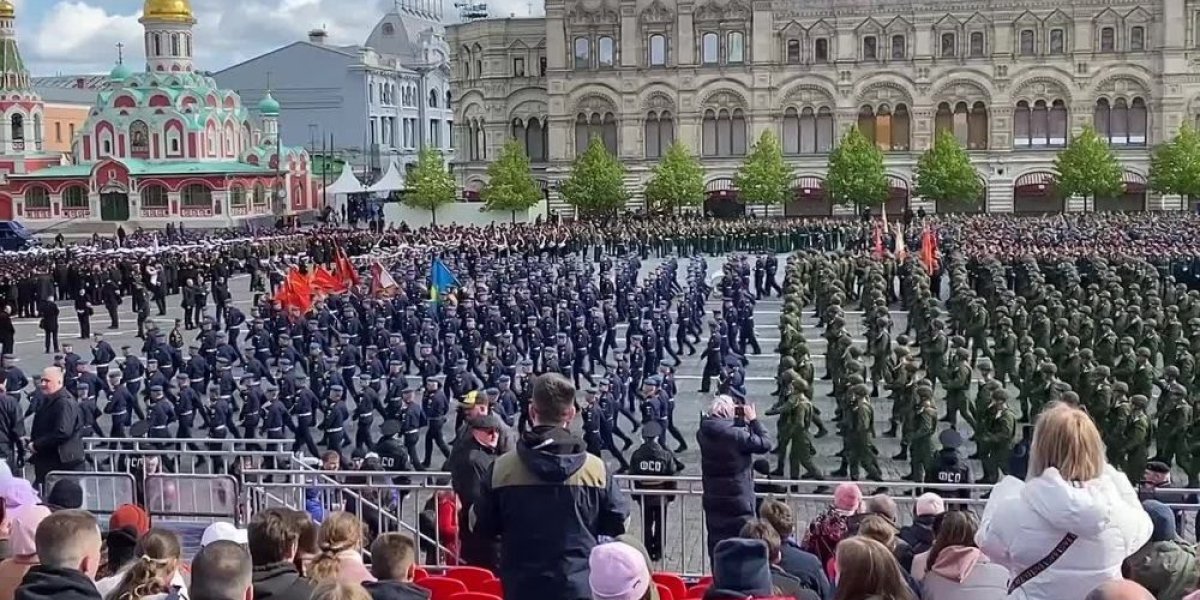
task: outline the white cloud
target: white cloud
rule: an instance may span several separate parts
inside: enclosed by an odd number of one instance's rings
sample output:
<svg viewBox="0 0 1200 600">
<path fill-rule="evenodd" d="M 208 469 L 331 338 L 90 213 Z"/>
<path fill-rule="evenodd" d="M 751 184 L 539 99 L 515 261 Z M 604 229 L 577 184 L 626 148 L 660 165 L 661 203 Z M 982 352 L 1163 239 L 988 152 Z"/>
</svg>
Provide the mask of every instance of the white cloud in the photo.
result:
<svg viewBox="0 0 1200 600">
<path fill-rule="evenodd" d="M 32 55 L 37 63 L 62 65 L 59 70 L 68 71 L 84 68 L 96 69 L 115 62 L 117 43 L 122 42 L 128 47 L 142 39 L 142 29 L 135 15 L 111 14 L 104 9 L 81 1 L 61 1 L 54 5 L 37 25 L 30 40 Z"/>
</svg>

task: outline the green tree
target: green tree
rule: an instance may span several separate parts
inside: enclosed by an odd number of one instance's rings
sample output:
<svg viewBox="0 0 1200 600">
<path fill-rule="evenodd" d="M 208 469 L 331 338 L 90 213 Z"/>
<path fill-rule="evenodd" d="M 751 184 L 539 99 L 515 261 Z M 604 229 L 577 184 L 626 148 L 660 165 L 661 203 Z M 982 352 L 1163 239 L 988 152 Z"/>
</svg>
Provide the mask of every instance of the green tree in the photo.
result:
<svg viewBox="0 0 1200 600">
<path fill-rule="evenodd" d="M 1153 191 L 1164 194 L 1180 195 L 1186 198 L 1200 196 L 1200 133 L 1185 120 L 1176 135 L 1171 141 L 1157 147 L 1152 154 L 1149 178 L 1149 186 Z"/>
<path fill-rule="evenodd" d="M 793 175 L 791 167 L 784 161 L 781 145 L 772 131 L 768 130 L 763 132 L 747 157 L 734 176 L 734 184 L 738 192 L 738 198 L 746 204 L 769 206 L 783 203 L 790 195 Z"/>
<path fill-rule="evenodd" d="M 487 167 L 488 180 L 480 195 L 488 211 L 509 211 L 512 216 L 512 222 L 516 223 L 516 212 L 527 210 L 542 200 L 543 196 L 531 174 L 530 162 L 521 143 L 513 138 L 503 146 L 499 158 Z"/>
<path fill-rule="evenodd" d="M 915 176 L 915 193 L 922 198 L 937 201 L 940 211 L 943 206 L 960 208 L 964 208 L 976 205 L 981 199 L 983 188 L 969 157 L 954 135 L 950 131 L 944 130 L 937 135 L 932 147 L 925 151 L 918 161 Z"/>
<path fill-rule="evenodd" d="M 705 198 L 704 171 L 698 160 L 689 151 L 686 147 L 677 141 L 671 145 L 654 168 L 652 178 L 646 185 L 644 192 L 648 208 L 652 212 L 672 213 L 677 208 L 702 204 Z"/>
<path fill-rule="evenodd" d="M 574 207 L 582 217 L 589 218 L 612 216 L 625 207 L 628 197 L 624 184 L 625 167 L 608 152 L 600 137 L 593 137 L 586 151 L 576 159 L 569 176 L 562 184 L 561 191 L 564 201 Z"/>
<path fill-rule="evenodd" d="M 452 177 L 446 169 L 441 153 L 436 149 L 428 147 L 420 151 L 416 166 L 407 178 L 407 188 L 402 201 L 410 207 L 430 210 L 432 221 L 436 225 L 436 211 L 441 206 L 455 201 L 456 186 Z"/>
<path fill-rule="evenodd" d="M 1056 191 L 1064 197 L 1079 196 L 1086 198 L 1111 198 L 1123 193 L 1122 170 L 1110 146 L 1100 138 L 1091 126 L 1086 126 L 1055 159 Z"/>
<path fill-rule="evenodd" d="M 889 189 L 881 150 L 854 126 L 842 139 L 838 145 L 830 154 L 825 186 L 826 192 L 834 203 L 841 205 L 872 206 L 882 205 L 887 198 Z"/>
</svg>

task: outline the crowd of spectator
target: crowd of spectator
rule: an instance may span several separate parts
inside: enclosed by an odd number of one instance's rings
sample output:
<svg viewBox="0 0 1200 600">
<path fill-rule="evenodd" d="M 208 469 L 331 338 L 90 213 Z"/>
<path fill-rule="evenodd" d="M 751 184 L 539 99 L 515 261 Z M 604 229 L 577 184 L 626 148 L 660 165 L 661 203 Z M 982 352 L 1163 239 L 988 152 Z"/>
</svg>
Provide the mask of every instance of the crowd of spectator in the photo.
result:
<svg viewBox="0 0 1200 600">
<path fill-rule="evenodd" d="M 1126 476 L 1106 464 L 1098 431 L 1084 412 L 1066 404 L 1049 407 L 1038 419 L 1030 445 L 1029 468 L 1024 481 L 1009 476 L 994 488 L 979 518 L 966 506 L 928 492 L 916 498 L 910 523 L 902 527 L 898 502 L 884 493 L 865 497 L 855 482 L 837 486 L 828 509 L 807 523 L 799 523 L 789 504 L 771 496 L 755 505 L 749 458 L 771 447 L 752 407 L 732 412 L 718 397 L 712 418 L 733 421 L 701 427 L 701 442 L 710 452 L 703 467 L 706 518 L 718 514 L 711 554 L 711 577 L 696 597 L 815 600 L 988 600 L 1012 597 L 1033 600 L 1200 600 L 1195 547 L 1178 536 L 1177 513 L 1157 499 L 1142 500 Z M 275 507 L 256 512 L 245 530 L 228 523 L 214 523 L 203 533 L 199 552 L 188 562 L 177 532 L 156 526 L 143 508 L 126 504 L 113 513 L 103 534 L 97 518 L 82 509 L 82 492 L 70 479 L 56 482 L 41 501 L 26 482 L 0 470 L 0 600 L 428 600 L 432 591 L 418 580 L 421 545 L 406 533 L 374 533 L 354 512 L 322 512 L 319 523 L 309 512 Z M 643 542 L 627 534 L 629 503 L 606 468 L 567 427 L 575 418 L 574 387 L 562 377 L 547 374 L 535 382 L 531 413 L 536 426 L 505 452 L 494 451 L 499 441 L 482 434 L 461 437 L 469 463 L 455 469 L 462 542 L 466 563 L 488 562 L 507 600 L 663 600 Z"/>
</svg>

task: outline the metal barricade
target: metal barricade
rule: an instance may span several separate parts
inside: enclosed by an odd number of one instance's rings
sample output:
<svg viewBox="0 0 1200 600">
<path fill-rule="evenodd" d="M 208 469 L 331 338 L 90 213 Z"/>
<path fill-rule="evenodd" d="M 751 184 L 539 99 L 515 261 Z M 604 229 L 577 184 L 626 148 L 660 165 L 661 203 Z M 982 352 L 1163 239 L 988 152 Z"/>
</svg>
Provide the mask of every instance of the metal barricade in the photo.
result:
<svg viewBox="0 0 1200 600">
<path fill-rule="evenodd" d="M 245 461 L 252 469 L 256 462 L 271 468 L 287 468 L 292 467 L 296 456 L 290 453 L 294 440 L 248 439 L 233 438 L 219 439 L 196 438 L 192 439 L 164 438 L 160 439 L 88 437 L 84 439 L 86 455 L 95 472 L 125 472 L 141 470 L 144 459 L 151 458 L 170 471 L 181 473 L 226 473 L 237 461 Z"/>
<path fill-rule="evenodd" d="M 456 542 L 444 538 L 436 526 L 437 492 L 450 490 L 448 473 L 414 472 L 407 473 L 303 470 L 289 471 L 254 470 L 246 472 L 246 496 L 262 495 L 287 500 L 283 505 L 303 511 L 305 498 L 321 509 L 348 510 L 363 518 L 372 532 L 400 531 L 421 539 L 426 566 L 442 566 L 453 561 Z M 700 477 L 652 478 L 620 475 L 614 480 L 629 500 L 630 512 L 625 531 L 641 540 L 653 554 L 659 554 L 653 565 L 655 570 L 674 572 L 689 576 L 701 576 L 711 571 L 702 497 L 703 485 Z M 911 525 L 918 496 L 926 491 L 940 494 L 949 509 L 969 510 L 980 516 L 992 486 L 983 484 L 921 484 L 909 482 L 858 482 L 865 496 L 884 488 L 897 507 L 897 526 Z M 757 500 L 776 499 L 791 507 L 797 526 L 794 536 L 801 541 L 809 523 L 833 504 L 832 489 L 845 481 L 817 481 L 757 480 L 755 484 Z M 1200 504 L 1167 504 L 1182 513 L 1181 534 L 1192 531 Z M 661 512 L 661 544 L 655 544 L 648 534 L 656 512 Z M 673 482 L 675 489 L 645 489 L 639 482 Z M 1162 489 L 1157 492 L 1164 497 L 1184 497 L 1190 490 Z M 804 493 L 820 487 L 827 487 L 831 493 Z M 426 509 L 433 507 L 432 524 Z M 349 501 L 357 495 L 363 500 Z M 556 527 L 551 521 L 545 527 Z M 320 499 L 331 500 L 323 505 Z"/>
<path fill-rule="evenodd" d="M 102 473 L 67 471 L 55 471 L 47 474 L 45 482 L 45 489 L 50 490 L 56 482 L 63 480 L 71 480 L 80 485 L 83 492 L 83 508 L 100 518 L 105 527 L 109 517 L 120 505 L 136 503 L 136 479 L 129 473 Z"/>
</svg>

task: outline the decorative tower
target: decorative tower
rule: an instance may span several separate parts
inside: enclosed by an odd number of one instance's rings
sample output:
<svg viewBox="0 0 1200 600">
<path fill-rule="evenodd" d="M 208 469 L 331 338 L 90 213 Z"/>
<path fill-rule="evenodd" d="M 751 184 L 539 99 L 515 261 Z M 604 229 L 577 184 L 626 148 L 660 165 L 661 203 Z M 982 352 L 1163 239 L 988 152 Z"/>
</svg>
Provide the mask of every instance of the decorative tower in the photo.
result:
<svg viewBox="0 0 1200 600">
<path fill-rule="evenodd" d="M 0 0 L 0 113 L 10 113 L 9 119 L 0 123 L 0 155 L 16 155 L 40 152 L 42 145 L 42 116 L 43 106 L 40 98 L 30 85 L 30 75 L 24 64 L 19 50 L 15 28 L 16 12 L 12 0 Z"/>
<path fill-rule="evenodd" d="M 273 97 L 269 90 L 258 105 L 258 110 L 262 118 L 262 143 L 266 146 L 276 146 L 279 142 L 278 120 L 281 110 L 281 106 Z"/>
<path fill-rule="evenodd" d="M 191 72 L 193 68 L 193 27 L 196 22 L 188 0 L 146 0 L 140 22 L 144 25 L 145 35 L 145 52 L 147 60 L 147 70 L 153 72 Z"/>
</svg>

